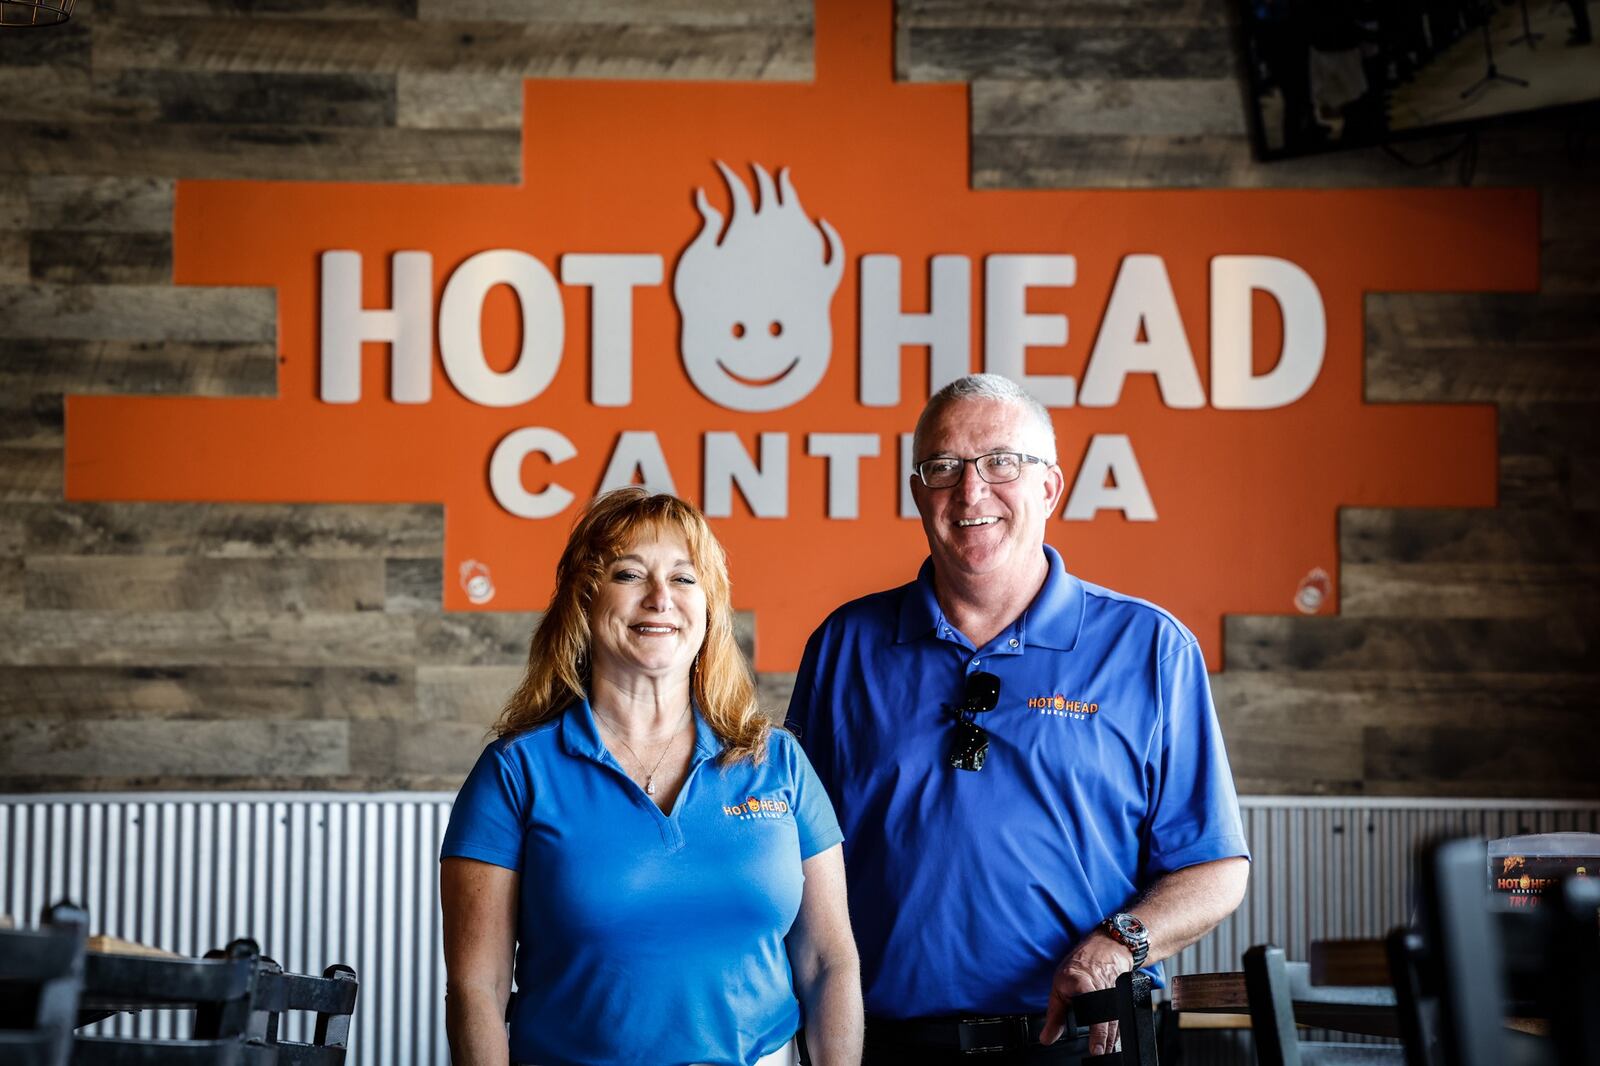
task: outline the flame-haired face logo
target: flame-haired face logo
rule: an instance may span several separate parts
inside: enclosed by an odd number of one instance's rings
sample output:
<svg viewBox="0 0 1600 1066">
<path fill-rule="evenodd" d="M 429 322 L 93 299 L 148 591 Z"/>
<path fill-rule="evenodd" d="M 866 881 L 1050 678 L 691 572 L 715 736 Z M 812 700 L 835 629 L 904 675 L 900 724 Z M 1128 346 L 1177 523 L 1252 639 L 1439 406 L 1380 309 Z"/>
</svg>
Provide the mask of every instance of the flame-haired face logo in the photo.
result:
<svg viewBox="0 0 1600 1066">
<path fill-rule="evenodd" d="M 722 215 L 708 203 L 703 189 L 696 189 L 696 204 L 705 224 L 679 260 L 673 279 L 673 294 L 682 319 L 680 346 L 687 373 L 700 393 L 724 407 L 744 411 L 770 411 L 789 406 L 813 392 L 829 365 L 832 347 L 830 307 L 844 268 L 844 246 L 836 230 L 824 219 L 814 223 L 806 214 L 785 168 L 779 171 L 776 184 L 762 165 L 753 165 L 760 205 L 754 204 L 745 182 L 720 161 L 716 162 L 732 197 L 731 218 L 724 232 Z"/>
</svg>

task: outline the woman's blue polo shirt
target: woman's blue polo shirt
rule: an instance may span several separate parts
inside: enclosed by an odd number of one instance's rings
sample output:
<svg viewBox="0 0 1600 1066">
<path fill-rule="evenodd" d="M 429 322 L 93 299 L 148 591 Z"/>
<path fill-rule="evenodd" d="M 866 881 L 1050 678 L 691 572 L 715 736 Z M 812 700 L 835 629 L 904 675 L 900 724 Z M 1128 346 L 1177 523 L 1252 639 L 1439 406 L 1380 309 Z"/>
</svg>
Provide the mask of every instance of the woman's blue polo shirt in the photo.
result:
<svg viewBox="0 0 1600 1066">
<path fill-rule="evenodd" d="M 929 562 L 912 583 L 840 607 L 811 637 L 797 677 L 789 713 L 844 826 L 851 919 L 861 955 L 864 998 L 869 1016 L 901 1018 L 958 1014 L 1029 1014 L 1045 1010 L 1054 969 L 1075 943 L 1163 875 L 1190 865 L 1249 853 L 1200 647 L 1173 615 L 1145 601 L 1083 582 L 1066 571 L 1059 553 L 1046 545 L 1047 580 L 1023 615 L 978 649 L 941 613 Z M 987 763 L 976 773 L 948 766 L 953 715 L 970 674 L 990 672 L 1001 680 L 998 706 L 976 717 L 989 734 Z"/>
<path fill-rule="evenodd" d="M 718 764 L 723 745 L 696 710 L 692 766 L 670 814 L 661 812 L 602 744 L 588 701 L 579 701 L 548 724 L 489 745 L 460 789 L 440 855 L 469 858 L 520 872 L 514 999 L 509 1013 L 511 1059 L 546 1066 L 637 1063 L 748 1066 L 788 1042 L 801 1023 L 784 942 L 802 901 L 802 862 L 843 839 L 833 810 L 803 751 L 789 734 L 774 730 L 764 763 Z"/>
</svg>

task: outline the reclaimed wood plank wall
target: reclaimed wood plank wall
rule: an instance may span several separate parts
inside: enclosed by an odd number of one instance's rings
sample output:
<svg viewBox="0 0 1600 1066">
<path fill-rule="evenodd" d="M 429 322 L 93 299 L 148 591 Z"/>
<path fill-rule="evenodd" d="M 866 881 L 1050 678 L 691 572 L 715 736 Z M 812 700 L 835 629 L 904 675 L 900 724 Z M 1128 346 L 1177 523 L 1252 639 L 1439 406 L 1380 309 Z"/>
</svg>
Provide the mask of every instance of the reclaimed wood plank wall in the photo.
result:
<svg viewBox="0 0 1600 1066">
<path fill-rule="evenodd" d="M 518 179 L 522 77 L 805 79 L 811 74 L 811 7 L 797 0 L 83 0 L 68 27 L 0 36 L 0 791 L 150 788 L 454 788 L 475 755 L 523 656 L 530 616 L 441 612 L 442 513 L 438 506 L 302 506 L 68 503 L 61 496 L 64 393 L 274 394 L 274 297 L 269 291 L 188 289 L 171 285 L 173 186 L 178 177 L 504 183 Z M 1375 150 L 1260 166 L 1248 151 L 1226 0 L 901 0 L 896 40 L 901 79 L 972 83 L 974 184 L 981 187 L 1531 185 L 1542 194 L 1543 281 L 1537 295 L 1370 295 L 1367 305 L 1367 399 L 1493 403 L 1499 408 L 1501 502 L 1494 510 L 1345 510 L 1340 517 L 1343 612 L 1338 618 L 1236 617 L 1227 623 L 1226 667 L 1213 680 L 1242 792 L 1564 797 L 1599 796 L 1600 632 L 1600 187 L 1594 115 L 1542 117 L 1478 135 L 1468 153 L 1410 166 Z M 791 677 L 763 676 L 763 700 L 781 709 Z M 1457 144 L 1453 138 L 1405 147 L 1406 156 L 1427 161 Z"/>
</svg>

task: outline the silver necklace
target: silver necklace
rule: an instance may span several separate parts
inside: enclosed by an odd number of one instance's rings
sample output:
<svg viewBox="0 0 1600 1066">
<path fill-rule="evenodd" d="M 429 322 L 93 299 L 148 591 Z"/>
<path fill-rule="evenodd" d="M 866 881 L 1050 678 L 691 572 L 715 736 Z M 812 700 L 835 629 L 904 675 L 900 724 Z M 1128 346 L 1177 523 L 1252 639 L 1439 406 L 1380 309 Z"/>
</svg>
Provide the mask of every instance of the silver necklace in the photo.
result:
<svg viewBox="0 0 1600 1066">
<path fill-rule="evenodd" d="M 676 737 L 681 731 L 683 722 L 687 719 L 690 707 L 686 706 L 683 715 L 679 720 L 671 736 L 654 765 L 646 775 L 644 790 L 647 795 L 654 796 L 657 792 L 653 781 L 654 775 L 664 760 L 666 754 L 675 744 Z M 627 750 L 639 769 L 643 771 L 643 762 L 634 750 L 604 719 L 597 711 L 595 715 L 597 721 L 613 739 L 617 740 Z"/>
</svg>

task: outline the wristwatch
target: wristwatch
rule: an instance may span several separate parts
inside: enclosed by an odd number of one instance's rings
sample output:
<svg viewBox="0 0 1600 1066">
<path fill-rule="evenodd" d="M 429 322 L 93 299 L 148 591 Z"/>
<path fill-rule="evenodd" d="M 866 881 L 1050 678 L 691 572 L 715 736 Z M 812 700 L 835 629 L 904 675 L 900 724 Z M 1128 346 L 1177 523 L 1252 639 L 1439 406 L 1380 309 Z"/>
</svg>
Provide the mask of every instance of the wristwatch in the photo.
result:
<svg viewBox="0 0 1600 1066">
<path fill-rule="evenodd" d="M 1132 953 L 1132 965 L 1135 970 L 1144 963 L 1149 951 L 1149 933 L 1144 923 L 1133 914 L 1125 912 L 1117 912 L 1105 918 L 1101 925 L 1112 937 L 1127 947 Z"/>
</svg>

